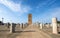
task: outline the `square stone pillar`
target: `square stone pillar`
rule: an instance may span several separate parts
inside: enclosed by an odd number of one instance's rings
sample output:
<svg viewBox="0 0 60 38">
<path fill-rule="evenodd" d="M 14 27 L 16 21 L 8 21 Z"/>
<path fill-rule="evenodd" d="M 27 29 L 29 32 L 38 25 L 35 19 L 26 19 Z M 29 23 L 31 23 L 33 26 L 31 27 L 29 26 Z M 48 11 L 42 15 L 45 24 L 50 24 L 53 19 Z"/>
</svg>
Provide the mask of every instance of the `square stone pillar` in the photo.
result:
<svg viewBox="0 0 60 38">
<path fill-rule="evenodd" d="M 10 28 L 10 23 L 7 23 L 7 28 Z"/>
<path fill-rule="evenodd" d="M 25 29 L 28 25 L 28 23 L 25 23 L 24 25 Z"/>
<path fill-rule="evenodd" d="M 43 28 L 43 24 L 41 22 L 40 27 L 41 30 Z"/>
<path fill-rule="evenodd" d="M 13 23 L 11 23 L 10 28 L 10 33 L 16 32 L 15 31 L 15 24 Z"/>
<path fill-rule="evenodd" d="M 22 22 L 20 25 L 20 29 L 21 31 L 23 27 L 22 26 Z"/>
<path fill-rule="evenodd" d="M 23 23 L 21 24 L 22 26 L 22 30 L 23 28 Z"/>
<path fill-rule="evenodd" d="M 32 14 L 28 14 L 28 24 L 31 25 L 32 23 Z"/>
<path fill-rule="evenodd" d="M 23 28 L 25 28 L 24 22 L 23 24 Z"/>
<path fill-rule="evenodd" d="M 52 24 L 53 32 L 54 34 L 58 34 L 57 27 L 57 18 L 52 18 Z"/>
<path fill-rule="evenodd" d="M 20 23 L 20 27 L 21 29 L 21 25 Z"/>
</svg>

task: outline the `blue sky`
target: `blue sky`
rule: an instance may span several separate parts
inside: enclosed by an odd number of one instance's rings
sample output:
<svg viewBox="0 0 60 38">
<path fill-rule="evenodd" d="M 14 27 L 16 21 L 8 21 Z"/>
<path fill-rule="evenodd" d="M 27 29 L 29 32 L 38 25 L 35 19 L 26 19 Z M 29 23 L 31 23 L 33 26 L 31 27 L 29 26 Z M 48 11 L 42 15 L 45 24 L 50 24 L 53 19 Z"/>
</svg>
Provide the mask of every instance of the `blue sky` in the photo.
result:
<svg viewBox="0 0 60 38">
<path fill-rule="evenodd" d="M 60 0 L 0 0 L 0 19 L 1 21 L 3 17 L 4 18 L 4 22 L 10 22 L 19 23 L 23 23 L 28 22 L 28 14 L 31 13 L 32 14 L 32 18 L 33 22 L 43 22 L 44 23 L 49 22 L 47 23 L 51 22 L 51 20 L 53 17 L 57 17 L 59 21 L 60 19 Z"/>
</svg>

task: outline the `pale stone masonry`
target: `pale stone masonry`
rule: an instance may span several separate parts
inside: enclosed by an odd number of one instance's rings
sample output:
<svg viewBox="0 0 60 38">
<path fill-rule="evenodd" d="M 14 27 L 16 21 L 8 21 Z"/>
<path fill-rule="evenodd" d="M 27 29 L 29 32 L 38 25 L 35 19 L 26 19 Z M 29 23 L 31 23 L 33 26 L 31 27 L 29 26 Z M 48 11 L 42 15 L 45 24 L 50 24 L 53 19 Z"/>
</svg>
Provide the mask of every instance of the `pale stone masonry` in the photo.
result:
<svg viewBox="0 0 60 38">
<path fill-rule="evenodd" d="M 57 18 L 52 18 L 52 24 L 53 32 L 54 34 L 58 34 L 57 27 L 58 26 L 57 22 Z"/>
<path fill-rule="evenodd" d="M 40 29 L 44 28 L 43 27 L 43 24 L 41 22 L 40 24 Z"/>
<path fill-rule="evenodd" d="M 13 23 L 11 23 L 10 28 L 10 33 L 16 32 L 15 31 L 15 24 Z"/>
<path fill-rule="evenodd" d="M 11 22 L 10 29 L 10 33 L 12 33 L 12 24 Z"/>
</svg>

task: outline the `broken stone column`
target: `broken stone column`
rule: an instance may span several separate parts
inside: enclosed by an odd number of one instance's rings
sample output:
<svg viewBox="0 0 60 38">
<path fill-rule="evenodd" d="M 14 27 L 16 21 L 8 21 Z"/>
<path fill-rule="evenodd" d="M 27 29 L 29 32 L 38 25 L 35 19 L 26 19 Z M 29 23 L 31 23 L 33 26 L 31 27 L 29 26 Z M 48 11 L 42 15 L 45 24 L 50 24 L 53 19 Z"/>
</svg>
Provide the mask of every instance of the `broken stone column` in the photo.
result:
<svg viewBox="0 0 60 38">
<path fill-rule="evenodd" d="M 28 24 L 28 23 L 25 24 L 27 28 Z"/>
<path fill-rule="evenodd" d="M 50 28 L 50 24 L 48 22 L 48 28 Z"/>
<path fill-rule="evenodd" d="M 20 27 L 22 30 L 22 24 L 21 22 Z"/>
<path fill-rule="evenodd" d="M 51 22 L 50 27 L 52 28 L 53 27 Z"/>
<path fill-rule="evenodd" d="M 10 27 L 10 23 L 7 23 L 7 27 L 9 28 Z"/>
<path fill-rule="evenodd" d="M 23 28 L 23 22 L 22 24 L 22 30 Z"/>
<path fill-rule="evenodd" d="M 38 23 L 38 27 L 40 28 L 40 23 Z"/>
<path fill-rule="evenodd" d="M 21 29 L 21 25 L 20 23 L 20 27 Z"/>
<path fill-rule="evenodd" d="M 58 34 L 57 27 L 57 18 L 52 18 L 52 24 L 53 32 L 54 34 Z"/>
<path fill-rule="evenodd" d="M 43 24 L 43 27 L 45 27 L 45 24 Z"/>
<path fill-rule="evenodd" d="M 10 28 L 10 33 L 16 32 L 15 31 L 15 24 L 13 23 L 11 23 Z"/>
<path fill-rule="evenodd" d="M 45 27 L 50 28 L 50 24 L 49 23 L 45 25 L 47 26 Z"/>
<path fill-rule="evenodd" d="M 24 26 L 25 29 L 27 27 L 27 23 L 25 23 Z"/>
<path fill-rule="evenodd" d="M 24 22 L 23 24 L 23 28 L 25 28 Z"/>
<path fill-rule="evenodd" d="M 40 27 L 41 30 L 43 28 L 43 24 L 41 22 Z"/>
</svg>

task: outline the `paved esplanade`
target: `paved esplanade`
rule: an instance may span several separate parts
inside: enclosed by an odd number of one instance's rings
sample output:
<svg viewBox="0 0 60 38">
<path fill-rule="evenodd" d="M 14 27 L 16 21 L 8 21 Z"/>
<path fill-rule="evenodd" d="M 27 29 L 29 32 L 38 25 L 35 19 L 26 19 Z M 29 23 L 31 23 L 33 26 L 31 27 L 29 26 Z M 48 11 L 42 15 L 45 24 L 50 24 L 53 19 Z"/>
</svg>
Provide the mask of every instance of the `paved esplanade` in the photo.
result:
<svg viewBox="0 0 60 38">
<path fill-rule="evenodd" d="M 37 28 L 36 27 L 36 26 L 29 25 L 24 31 L 25 32 L 23 32 L 18 36 L 15 38 L 52 38 L 50 36 L 45 33 L 41 31 Z"/>
</svg>

